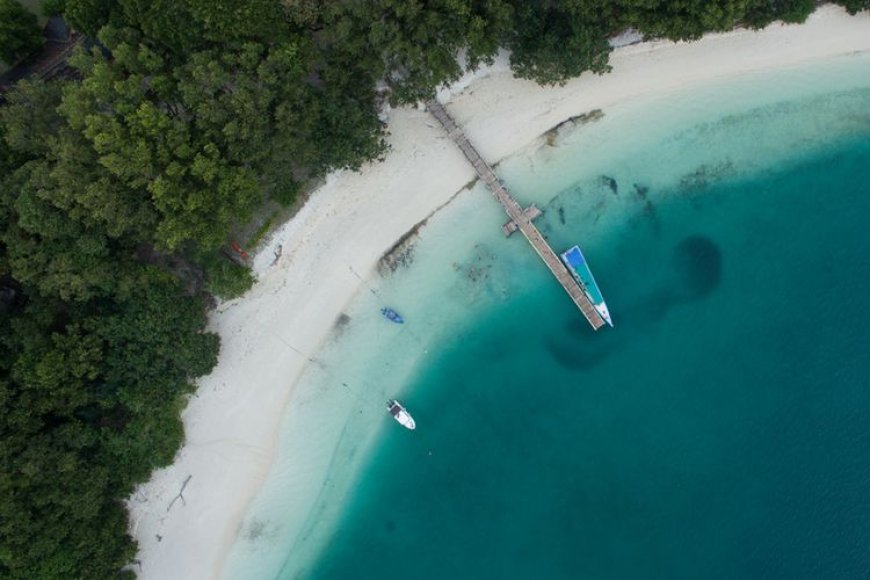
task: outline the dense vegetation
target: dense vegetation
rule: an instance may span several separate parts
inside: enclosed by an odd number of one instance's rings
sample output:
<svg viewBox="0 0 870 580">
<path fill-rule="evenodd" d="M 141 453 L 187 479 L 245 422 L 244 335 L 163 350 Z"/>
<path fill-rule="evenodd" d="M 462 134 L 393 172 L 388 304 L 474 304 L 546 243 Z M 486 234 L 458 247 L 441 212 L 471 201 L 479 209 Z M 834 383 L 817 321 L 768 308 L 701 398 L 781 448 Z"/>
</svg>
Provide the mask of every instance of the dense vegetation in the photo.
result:
<svg viewBox="0 0 870 580">
<path fill-rule="evenodd" d="M 19 3 L 15 0 L 0 0 L 0 60 L 8 64 L 13 64 L 39 47 L 43 41 L 43 37 L 36 16 L 28 11 Z"/>
<path fill-rule="evenodd" d="M 78 53 L 70 63 L 79 72 L 77 80 L 20 82 L 0 111 L 0 578 L 115 578 L 135 554 L 122 501 L 155 467 L 170 463 L 184 436 L 178 415 L 194 378 L 210 371 L 218 354 L 218 338 L 204 331 L 206 289 L 223 296 L 239 294 L 251 283 L 249 274 L 220 255 L 235 229 L 268 200 L 290 204 L 307 182 L 337 167 L 355 167 L 383 153 L 382 128 L 376 112 L 383 96 L 402 102 L 423 98 L 470 66 L 492 59 L 499 47 L 508 47 L 516 74 L 545 83 L 559 82 L 584 71 L 607 72 L 610 36 L 632 26 L 646 35 L 688 39 L 741 24 L 761 26 L 776 18 L 800 22 L 814 7 L 812 0 L 341 0 L 52 0 L 46 5 L 103 46 Z M 0 0 L 0 55 L 16 59 L 33 48 L 32 25 L 13 27 L 4 15 L 15 0 Z M 850 10 L 866 9 L 870 0 L 846 0 Z"/>
</svg>

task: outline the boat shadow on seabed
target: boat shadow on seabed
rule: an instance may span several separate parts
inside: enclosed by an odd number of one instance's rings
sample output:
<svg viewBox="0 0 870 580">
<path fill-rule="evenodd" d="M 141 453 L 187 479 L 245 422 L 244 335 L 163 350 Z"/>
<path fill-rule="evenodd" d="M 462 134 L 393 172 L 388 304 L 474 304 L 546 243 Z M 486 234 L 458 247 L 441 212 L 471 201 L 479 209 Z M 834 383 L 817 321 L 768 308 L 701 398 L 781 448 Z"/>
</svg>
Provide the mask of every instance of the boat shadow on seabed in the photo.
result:
<svg viewBox="0 0 870 580">
<path fill-rule="evenodd" d="M 671 262 L 673 275 L 667 283 L 655 288 L 632 304 L 619 309 L 620 326 L 641 330 L 665 319 L 668 313 L 676 306 L 704 299 L 711 295 L 720 284 L 722 273 L 722 258 L 720 249 L 711 239 L 701 235 L 690 235 L 682 240 L 674 247 Z M 564 334 L 546 340 L 546 348 L 556 362 L 565 368 L 573 370 L 588 370 L 599 364 L 615 349 L 619 347 L 619 334 L 610 329 L 591 336 L 586 320 L 575 317 L 566 323 L 566 330 Z"/>
</svg>

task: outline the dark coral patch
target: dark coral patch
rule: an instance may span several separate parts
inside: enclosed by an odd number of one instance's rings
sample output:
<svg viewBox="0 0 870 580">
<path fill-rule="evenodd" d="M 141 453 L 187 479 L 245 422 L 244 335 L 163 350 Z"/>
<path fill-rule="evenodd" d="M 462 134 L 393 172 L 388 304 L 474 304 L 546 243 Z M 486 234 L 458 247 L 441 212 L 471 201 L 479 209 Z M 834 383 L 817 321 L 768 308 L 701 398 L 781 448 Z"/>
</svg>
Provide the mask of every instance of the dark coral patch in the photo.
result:
<svg viewBox="0 0 870 580">
<path fill-rule="evenodd" d="M 674 249 L 673 262 L 679 281 L 677 291 L 683 298 L 691 300 L 699 299 L 707 296 L 719 286 L 722 274 L 722 258 L 720 249 L 713 241 L 706 237 L 699 235 L 692 235 L 682 240 Z"/>
</svg>

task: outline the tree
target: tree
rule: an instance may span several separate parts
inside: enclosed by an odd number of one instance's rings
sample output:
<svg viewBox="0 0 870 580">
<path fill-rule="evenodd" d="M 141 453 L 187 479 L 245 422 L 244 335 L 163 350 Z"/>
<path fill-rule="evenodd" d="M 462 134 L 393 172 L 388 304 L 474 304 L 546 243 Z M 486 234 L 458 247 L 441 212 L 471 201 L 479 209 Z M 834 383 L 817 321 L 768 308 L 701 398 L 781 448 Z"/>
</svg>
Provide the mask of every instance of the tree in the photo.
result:
<svg viewBox="0 0 870 580">
<path fill-rule="evenodd" d="M 66 9 L 67 0 L 42 0 L 42 13 L 47 16 L 58 15 L 62 15 Z"/>
<path fill-rule="evenodd" d="M 861 11 L 866 10 L 870 10 L 870 0 L 838 0 L 837 4 L 843 5 L 850 14 L 854 15 Z"/>
<path fill-rule="evenodd" d="M 0 0 L 0 59 L 10 65 L 25 57 L 40 47 L 44 40 L 36 16 L 15 0 Z"/>
<path fill-rule="evenodd" d="M 681 0 L 676 2 L 661 0 L 655 3 L 637 2 L 631 8 L 635 26 L 646 35 L 653 37 L 662 37 L 674 40 L 694 40 L 700 38 L 705 32 L 730 30 L 742 21 L 747 4 L 746 0 Z"/>
<path fill-rule="evenodd" d="M 357 164 L 383 148 L 375 109 L 359 110 L 360 101 L 330 87 L 309 82 L 317 56 L 310 42 L 303 38 L 270 46 L 251 41 L 222 50 L 205 50 L 188 54 L 185 64 L 177 65 L 137 41 L 135 34 L 107 26 L 100 35 L 115 57 L 109 61 L 99 51 L 80 55 L 71 62 L 87 77 L 80 84 L 69 86 L 58 109 L 74 134 L 84 137 L 84 143 L 76 143 L 77 136 L 65 138 L 79 153 L 67 157 L 88 162 L 92 179 L 99 177 L 104 184 L 97 192 L 86 189 L 70 193 L 77 202 L 96 208 L 84 198 L 111 190 L 114 199 L 130 200 L 125 216 L 139 216 L 135 222 L 115 223 L 109 234 L 115 235 L 131 226 L 161 250 L 176 251 L 192 243 L 210 250 L 224 244 L 234 224 L 245 221 L 269 195 L 285 201 L 299 190 L 298 176 L 317 175 L 331 168 Z M 63 160 L 53 174 L 68 164 Z"/>
<path fill-rule="evenodd" d="M 179 414 L 193 378 L 209 371 L 217 359 L 218 339 L 204 330 L 205 316 L 202 300 L 186 295 L 182 283 L 170 272 L 145 263 L 136 256 L 144 236 L 153 233 L 156 221 L 149 217 L 150 204 L 99 163 L 99 156 L 83 131 L 73 128 L 58 103 L 67 98 L 57 85 L 34 82 L 21 84 L 8 95 L 8 105 L 0 111 L 0 162 L 5 170 L 0 175 L 0 278 L 18 289 L 17 299 L 4 302 L 0 325 L 0 465 L 0 496 L 0 576 L 5 578 L 116 577 L 136 551 L 127 529 L 123 498 L 156 467 L 169 464 L 184 438 Z M 115 105 L 123 109 L 127 101 L 118 99 Z"/>
<path fill-rule="evenodd" d="M 614 26 L 611 20 L 614 9 L 611 2 L 604 0 L 597 0 L 593 2 L 544 2 L 544 7 L 517 2 L 515 26 L 509 38 L 508 45 L 511 50 L 511 65 L 518 77 L 533 79 L 542 84 L 554 84 L 579 75 L 588 70 L 601 74 L 610 70 L 608 59 L 611 49 L 608 42 L 608 36 Z"/>
<path fill-rule="evenodd" d="M 113 0 L 65 0 L 63 7 L 63 14 L 65 19 L 74 28 L 90 36 L 95 37 L 101 28 L 109 22 L 112 10 L 114 4 Z"/>
<path fill-rule="evenodd" d="M 14 150 L 32 157 L 39 157 L 48 153 L 55 136 L 64 123 L 56 110 L 61 101 L 61 84 L 54 82 L 31 81 L 25 79 L 17 83 L 14 91 L 10 91 L 6 96 L 6 105 L 0 109 L 0 123 L 4 128 L 4 141 Z"/>
<path fill-rule="evenodd" d="M 458 79 L 464 71 L 458 60 L 462 53 L 467 67 L 474 68 L 483 62 L 490 62 L 510 26 L 512 12 L 510 4 L 502 0 L 438 0 L 427 2 L 419 0 L 378 0 L 371 2 L 339 2 L 328 12 L 325 22 L 329 28 L 327 34 L 337 50 L 360 62 L 377 79 L 385 79 L 392 87 L 397 101 L 406 102 L 429 98 L 438 86 Z"/>
<path fill-rule="evenodd" d="M 211 369 L 217 356 L 217 337 L 203 332 L 205 320 L 201 302 L 179 294 L 180 285 L 170 274 L 143 265 L 133 275 L 137 281 L 115 299 L 64 304 L 54 299 L 30 295 L 11 315 L 0 318 L 0 458 L 0 495 L 0 573 L 4 578 L 111 577 L 132 558 L 135 548 L 126 532 L 125 510 L 120 500 L 154 468 L 170 463 L 183 438 L 179 416 L 183 396 L 191 390 L 188 380 Z"/>
<path fill-rule="evenodd" d="M 776 20 L 793 23 L 803 22 L 816 8 L 816 0 L 758 0 L 747 5 L 744 23 L 755 28 L 761 28 Z"/>
</svg>

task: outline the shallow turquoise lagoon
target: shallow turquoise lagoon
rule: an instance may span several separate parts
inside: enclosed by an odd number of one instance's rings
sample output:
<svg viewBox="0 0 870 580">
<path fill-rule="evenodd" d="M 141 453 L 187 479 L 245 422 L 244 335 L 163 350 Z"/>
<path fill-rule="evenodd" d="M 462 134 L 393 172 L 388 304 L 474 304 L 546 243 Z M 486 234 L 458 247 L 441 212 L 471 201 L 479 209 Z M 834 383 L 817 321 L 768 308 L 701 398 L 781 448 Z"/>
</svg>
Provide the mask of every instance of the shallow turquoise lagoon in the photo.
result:
<svg viewBox="0 0 870 580">
<path fill-rule="evenodd" d="M 298 434 L 289 440 L 246 523 L 228 577 L 330 579 L 361 578 L 864 578 L 870 569 L 870 124 L 870 56 L 863 55 L 781 72 L 752 75 L 607 110 L 602 120 L 560 135 L 557 146 L 530 150 L 504 161 L 497 170 L 520 199 L 545 209 L 538 226 L 558 252 L 580 243 L 608 303 L 616 328 L 592 331 L 522 238 L 501 238 L 499 209 L 480 188 L 464 194 L 428 224 L 400 270 L 369 286 L 351 310 L 348 327 L 323 356 L 307 398 L 354 397 L 354 407 L 334 448 L 329 471 L 299 530 L 289 525 L 300 517 L 291 456 L 303 454 Z M 391 422 L 382 409 L 384 396 L 399 396 L 418 421 L 411 433 Z M 407 315 L 404 329 L 382 325 L 376 309 L 386 301 Z"/>
<path fill-rule="evenodd" d="M 841 143 L 749 180 L 724 180 L 709 187 L 687 182 L 661 203 L 648 205 L 598 243 L 589 258 L 615 315 L 616 329 L 593 334 L 554 284 L 545 284 L 456 332 L 464 335 L 417 377 L 407 398 L 421 428 L 412 435 L 397 428 L 389 432 L 360 478 L 354 497 L 316 566 L 304 578 L 397 578 L 410 569 L 416 578 L 860 577 L 870 568 L 870 261 L 870 137 Z M 552 218 L 545 225 L 551 239 L 566 245 L 582 235 Z M 643 196 L 633 185 L 612 195 Z M 564 197 L 547 214 L 558 216 Z"/>
</svg>

